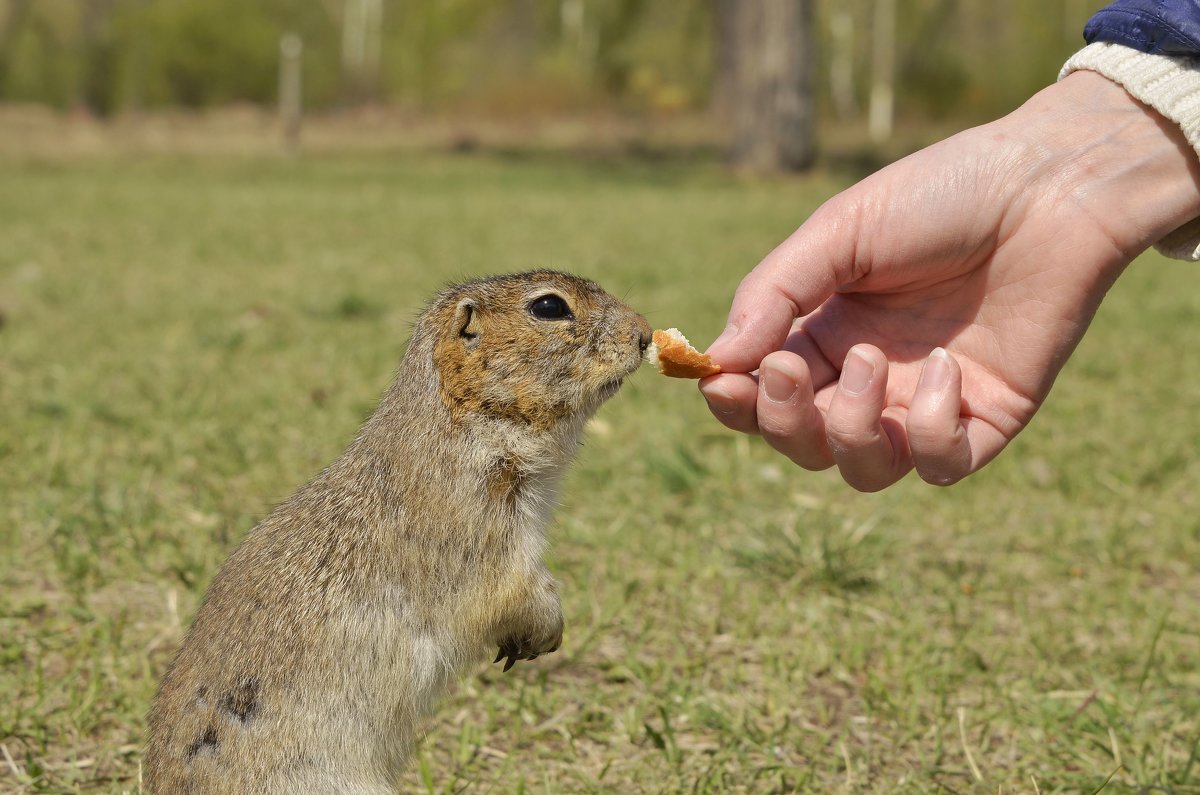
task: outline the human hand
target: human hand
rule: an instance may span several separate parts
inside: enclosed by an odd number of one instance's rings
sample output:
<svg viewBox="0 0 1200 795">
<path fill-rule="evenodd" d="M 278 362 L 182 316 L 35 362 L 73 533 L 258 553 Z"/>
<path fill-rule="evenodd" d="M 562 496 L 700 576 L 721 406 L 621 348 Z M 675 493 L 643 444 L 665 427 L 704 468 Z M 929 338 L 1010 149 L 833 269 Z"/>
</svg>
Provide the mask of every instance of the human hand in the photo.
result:
<svg viewBox="0 0 1200 795">
<path fill-rule="evenodd" d="M 701 381 L 700 388 L 717 419 L 735 430 L 762 434 L 769 444 L 806 470 L 837 466 L 847 483 L 863 491 L 880 490 L 915 468 L 927 482 L 948 485 L 986 465 L 1031 420 L 1087 327 L 1108 288 L 1135 255 L 1200 212 L 1200 165 L 1179 128 L 1100 75 L 1079 71 L 1040 93 L 1005 119 L 960 134 L 895 163 L 829 201 L 745 277 L 735 294 L 726 331 L 707 351 L 724 372 Z"/>
</svg>

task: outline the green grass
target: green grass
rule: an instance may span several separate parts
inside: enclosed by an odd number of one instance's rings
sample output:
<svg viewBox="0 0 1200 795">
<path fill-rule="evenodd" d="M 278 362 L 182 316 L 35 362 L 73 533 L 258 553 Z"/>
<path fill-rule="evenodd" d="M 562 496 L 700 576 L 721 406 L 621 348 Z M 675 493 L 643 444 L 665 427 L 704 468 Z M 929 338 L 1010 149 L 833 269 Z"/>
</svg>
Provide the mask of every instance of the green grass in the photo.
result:
<svg viewBox="0 0 1200 795">
<path fill-rule="evenodd" d="M 601 412 L 571 477 L 553 532 L 552 569 L 561 580 L 567 627 L 564 650 L 508 673 L 483 665 L 442 704 L 408 779 L 414 793 L 1072 792 L 1105 793 L 1200 793 L 1200 297 L 1196 268 L 1148 255 L 1117 286 L 1034 426 L 985 472 L 947 491 L 909 480 L 877 496 L 857 495 L 831 474 L 796 471 L 757 441 L 726 432 L 709 417 L 693 386 L 641 373 Z M 678 325 L 700 342 L 719 331 L 737 279 L 840 184 L 835 178 L 742 183 L 707 165 L 377 154 L 292 161 L 225 156 L 0 163 L 0 745 L 0 792 L 136 792 L 142 720 L 157 680 L 219 562 L 257 518 L 341 451 L 388 381 L 419 303 L 446 279 L 549 265 L 595 277 L 661 326 Z"/>
</svg>

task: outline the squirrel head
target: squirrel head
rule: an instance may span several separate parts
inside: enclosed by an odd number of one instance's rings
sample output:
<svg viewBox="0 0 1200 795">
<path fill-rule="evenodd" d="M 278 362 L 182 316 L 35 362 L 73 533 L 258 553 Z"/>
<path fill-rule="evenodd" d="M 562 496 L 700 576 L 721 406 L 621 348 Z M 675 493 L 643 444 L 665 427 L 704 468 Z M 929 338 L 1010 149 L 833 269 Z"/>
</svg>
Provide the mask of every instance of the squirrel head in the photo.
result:
<svg viewBox="0 0 1200 795">
<path fill-rule="evenodd" d="M 652 335 L 646 319 L 591 281 L 556 271 L 540 270 L 485 278 L 448 287 L 440 293 L 418 319 L 416 335 L 431 339 L 433 364 L 440 382 L 439 395 L 455 421 L 468 421 L 471 416 L 481 416 L 547 430 L 563 420 L 584 420 L 618 390 L 624 378 L 638 368 Z"/>
</svg>

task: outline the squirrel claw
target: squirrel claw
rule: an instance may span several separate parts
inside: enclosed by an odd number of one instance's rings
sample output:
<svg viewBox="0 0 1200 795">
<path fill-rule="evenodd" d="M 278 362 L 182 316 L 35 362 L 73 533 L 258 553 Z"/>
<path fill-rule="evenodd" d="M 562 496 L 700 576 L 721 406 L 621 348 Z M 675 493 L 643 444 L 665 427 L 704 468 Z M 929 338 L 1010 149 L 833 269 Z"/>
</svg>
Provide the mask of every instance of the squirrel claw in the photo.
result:
<svg viewBox="0 0 1200 795">
<path fill-rule="evenodd" d="M 517 661 L 533 661 L 543 654 L 551 653 L 559 648 L 561 642 L 561 638 L 553 642 L 552 648 L 545 648 L 545 644 L 527 637 L 517 636 L 512 636 L 499 643 L 499 651 L 492 664 L 505 660 L 504 671 L 506 672 L 512 668 Z"/>
</svg>

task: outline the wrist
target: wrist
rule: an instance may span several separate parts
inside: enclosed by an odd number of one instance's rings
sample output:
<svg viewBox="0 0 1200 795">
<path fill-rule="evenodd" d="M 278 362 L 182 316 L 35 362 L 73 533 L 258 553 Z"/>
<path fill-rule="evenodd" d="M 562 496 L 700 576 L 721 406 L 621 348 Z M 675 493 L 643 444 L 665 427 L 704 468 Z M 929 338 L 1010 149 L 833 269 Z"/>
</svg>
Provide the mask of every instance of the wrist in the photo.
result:
<svg viewBox="0 0 1200 795">
<path fill-rule="evenodd" d="M 1200 161 L 1179 126 L 1126 92 L 1122 86 L 1094 72 L 1080 70 L 1044 90 L 1000 122 L 1025 144 L 1025 164 L 1032 194 L 1049 196 L 1072 205 L 1115 250 L 1112 264 L 1123 267 L 1131 258 L 1200 215 Z"/>
</svg>

